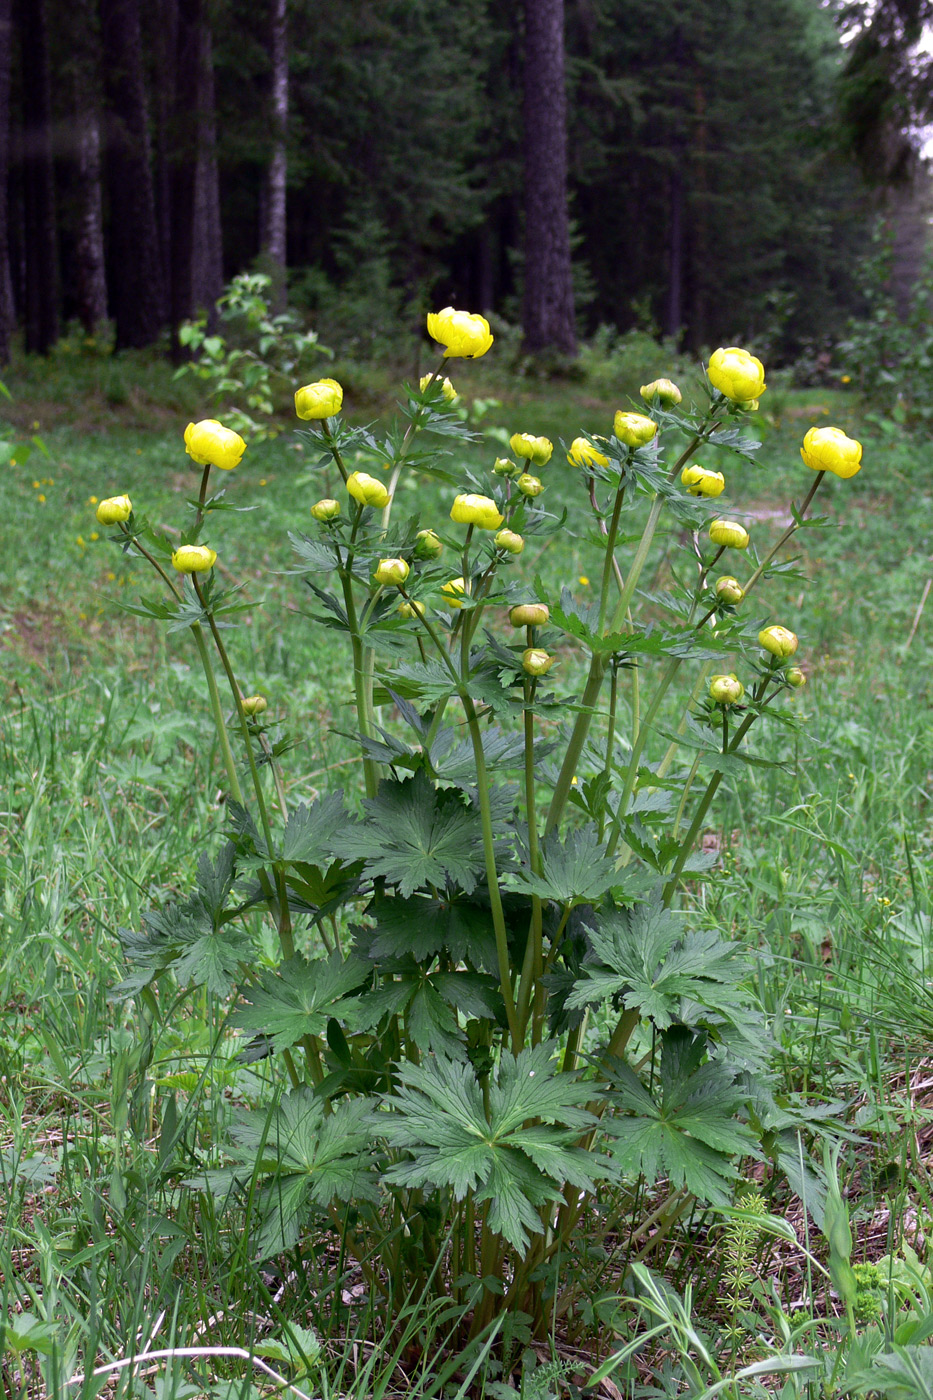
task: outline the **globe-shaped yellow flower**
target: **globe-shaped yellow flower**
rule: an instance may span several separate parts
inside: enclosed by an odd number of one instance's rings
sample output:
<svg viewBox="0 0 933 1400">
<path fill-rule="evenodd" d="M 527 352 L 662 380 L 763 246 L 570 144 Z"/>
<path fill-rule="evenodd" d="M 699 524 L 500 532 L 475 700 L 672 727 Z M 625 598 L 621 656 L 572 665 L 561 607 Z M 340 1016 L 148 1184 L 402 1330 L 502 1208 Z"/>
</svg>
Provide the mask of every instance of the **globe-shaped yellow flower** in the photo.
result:
<svg viewBox="0 0 933 1400">
<path fill-rule="evenodd" d="M 597 450 L 586 438 L 578 437 L 572 443 L 567 455 L 567 460 L 571 465 L 583 468 L 593 465 L 608 466 L 609 458 Z"/>
<path fill-rule="evenodd" d="M 407 580 L 410 571 L 408 563 L 404 560 L 399 558 L 387 558 L 379 561 L 373 575 L 374 581 L 378 584 L 385 586 L 395 585 L 399 586 Z"/>
<path fill-rule="evenodd" d="M 238 465 L 246 448 L 246 443 L 236 432 L 223 426 L 219 421 L 211 419 L 189 424 L 185 430 L 184 437 L 186 451 L 199 466 L 213 465 L 223 470 L 231 470 Z"/>
<path fill-rule="evenodd" d="M 441 592 L 448 607 L 455 610 L 463 607 L 462 597 L 467 591 L 463 577 L 457 577 L 450 580 L 442 586 Z"/>
<path fill-rule="evenodd" d="M 439 389 L 445 401 L 452 402 L 458 397 L 457 393 L 450 379 L 445 377 L 442 381 L 436 376 L 428 374 L 421 377 L 419 381 L 419 389 L 423 393 L 431 383 L 434 393 Z"/>
<path fill-rule="evenodd" d="M 681 481 L 686 486 L 688 493 L 694 496 L 713 498 L 718 497 L 725 488 L 724 474 L 704 468 L 697 463 L 684 468 L 681 474 Z"/>
<path fill-rule="evenodd" d="M 760 631 L 758 638 L 761 647 L 780 660 L 786 659 L 795 653 L 798 647 L 798 638 L 790 629 L 779 625 L 774 625 Z"/>
<path fill-rule="evenodd" d="M 510 446 L 515 455 L 529 461 L 538 466 L 544 466 L 549 460 L 553 451 L 553 443 L 545 437 L 524 433 L 516 433 L 510 437 Z"/>
<path fill-rule="evenodd" d="M 389 502 L 389 492 L 382 482 L 368 474 L 363 472 L 354 472 L 348 477 L 346 485 L 349 494 L 362 505 L 380 509 L 384 508 Z"/>
<path fill-rule="evenodd" d="M 710 681 L 709 692 L 710 698 L 717 704 L 726 707 L 736 704 L 743 698 L 745 692 L 743 684 L 738 680 L 734 673 L 713 676 Z"/>
<path fill-rule="evenodd" d="M 722 547 L 729 547 L 743 550 L 748 547 L 750 540 L 749 534 L 739 522 L 717 519 L 711 523 L 709 530 L 709 537 L 712 542 Z"/>
<path fill-rule="evenodd" d="M 494 339 L 486 319 L 480 315 L 456 310 L 452 307 L 447 307 L 436 313 L 429 313 L 427 317 L 427 329 L 432 338 L 445 347 L 444 358 L 476 358 L 485 354 L 492 345 Z"/>
<path fill-rule="evenodd" d="M 324 498 L 312 505 L 310 512 L 313 518 L 321 522 L 330 522 L 338 517 L 341 509 L 339 501 L 329 498 Z"/>
<path fill-rule="evenodd" d="M 482 495 L 470 493 L 457 496 L 450 511 L 450 517 L 455 523 L 467 524 L 486 530 L 497 530 L 503 523 L 504 518 L 491 498 Z"/>
<path fill-rule="evenodd" d="M 172 565 L 180 573 L 191 574 L 210 570 L 216 561 L 217 555 L 215 551 L 206 545 L 188 545 L 181 547 L 172 554 Z"/>
<path fill-rule="evenodd" d="M 497 547 L 513 555 L 518 555 L 523 551 L 525 542 L 523 537 L 518 533 L 504 527 L 495 535 L 494 542 Z"/>
<path fill-rule="evenodd" d="M 707 372 L 711 384 L 727 398 L 737 403 L 745 403 L 757 399 L 765 390 L 765 372 L 762 362 L 741 347 L 718 348 L 710 358 Z"/>
<path fill-rule="evenodd" d="M 322 420 L 335 415 L 341 411 L 343 400 L 343 390 L 338 382 L 329 377 L 299 388 L 295 394 L 295 407 L 297 416 L 303 420 Z"/>
<path fill-rule="evenodd" d="M 644 401 L 649 404 L 656 400 L 662 407 L 669 408 L 680 404 L 682 400 L 682 394 L 679 388 L 670 380 L 666 378 L 661 378 L 641 387 L 639 392 Z"/>
<path fill-rule="evenodd" d="M 132 512 L 132 505 L 128 495 L 122 495 L 103 500 L 98 504 L 95 514 L 99 523 L 106 525 L 118 523 L 127 520 Z"/>
<path fill-rule="evenodd" d="M 850 438 L 840 429 L 833 427 L 813 427 L 806 433 L 801 450 L 801 455 L 806 465 L 815 471 L 829 471 L 844 479 L 853 477 L 861 468 L 862 445 L 856 440 Z"/>
<path fill-rule="evenodd" d="M 642 446 L 651 441 L 657 433 L 657 424 L 652 420 L 644 415 L 632 412 L 625 412 L 620 410 L 616 412 L 614 419 L 614 431 L 617 438 L 628 446 L 635 448 Z"/>
</svg>

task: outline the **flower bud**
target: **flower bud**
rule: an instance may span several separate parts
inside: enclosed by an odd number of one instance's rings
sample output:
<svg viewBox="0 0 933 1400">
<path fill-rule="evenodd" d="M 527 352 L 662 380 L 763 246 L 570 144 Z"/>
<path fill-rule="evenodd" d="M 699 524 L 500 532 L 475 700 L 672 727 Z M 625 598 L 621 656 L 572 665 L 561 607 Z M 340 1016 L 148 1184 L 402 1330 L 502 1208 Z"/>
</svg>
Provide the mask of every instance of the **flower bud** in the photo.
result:
<svg viewBox="0 0 933 1400">
<path fill-rule="evenodd" d="M 459 577 L 450 580 L 442 586 L 441 592 L 444 596 L 447 606 L 453 609 L 459 609 L 463 607 L 462 597 L 467 591 L 464 579 Z"/>
<path fill-rule="evenodd" d="M 711 678 L 709 689 L 709 696 L 715 703 L 726 707 L 738 703 L 743 697 L 745 692 L 743 684 L 738 680 L 734 673 L 717 675 Z"/>
<path fill-rule="evenodd" d="M 510 610 L 509 617 L 511 625 L 516 628 L 531 626 L 543 626 L 550 620 L 549 608 L 545 604 L 536 603 L 513 606 Z"/>
<path fill-rule="evenodd" d="M 399 558 L 389 558 L 380 560 L 373 574 L 374 581 L 380 585 L 394 585 L 399 586 L 407 580 L 410 570 L 407 562 Z"/>
<path fill-rule="evenodd" d="M 691 495 L 714 498 L 721 494 L 725 486 L 725 481 L 722 473 L 709 470 L 697 464 L 693 464 L 684 468 L 681 474 L 681 480 Z"/>
<path fill-rule="evenodd" d="M 794 654 L 798 647 L 798 637 L 787 628 L 779 625 L 774 625 L 760 631 L 758 638 L 761 647 L 780 660 L 786 659 Z"/>
<path fill-rule="evenodd" d="M 557 659 L 544 650 L 535 648 L 528 648 L 523 652 L 522 663 L 523 669 L 532 676 L 540 676 L 546 674 Z"/>
<path fill-rule="evenodd" d="M 329 498 L 323 498 L 313 505 L 310 512 L 313 518 L 322 522 L 329 522 L 335 519 L 340 513 L 340 503 L 336 500 Z"/>
<path fill-rule="evenodd" d="M 578 437 L 572 443 L 567 455 L 567 460 L 571 465 L 583 468 L 593 465 L 608 466 L 609 458 L 597 450 L 586 438 Z"/>
<path fill-rule="evenodd" d="M 189 423 L 184 434 L 186 451 L 193 461 L 202 466 L 212 465 L 224 470 L 231 470 L 237 466 L 246 448 L 246 444 L 242 437 L 216 420 L 203 420 L 197 423 Z"/>
<path fill-rule="evenodd" d="M 614 431 L 617 438 L 628 446 L 635 448 L 642 446 L 651 441 L 657 433 L 657 424 L 646 416 L 632 412 L 625 412 L 620 410 L 616 412 L 614 419 Z"/>
<path fill-rule="evenodd" d="M 297 416 L 303 420 L 322 420 L 335 415 L 340 412 L 343 400 L 343 390 L 338 382 L 330 378 L 326 378 L 298 389 L 295 394 L 295 407 Z"/>
<path fill-rule="evenodd" d="M 427 317 L 427 329 L 430 336 L 445 348 L 444 357 L 476 358 L 486 353 L 493 343 L 494 338 L 490 331 L 488 321 L 480 315 L 456 310 L 452 307 L 447 307 L 437 313 L 429 313 Z"/>
<path fill-rule="evenodd" d="M 801 450 L 801 455 L 806 465 L 815 471 L 829 471 L 844 479 L 853 477 L 861 468 L 862 445 L 856 440 L 848 438 L 842 430 L 832 427 L 813 427 L 806 433 Z"/>
<path fill-rule="evenodd" d="M 457 397 L 457 393 L 449 378 L 444 378 L 442 382 L 438 377 L 429 374 L 421 377 L 419 384 L 420 391 L 423 393 L 427 388 L 429 384 L 433 384 L 437 388 L 439 388 L 444 399 L 448 402 L 453 402 Z"/>
<path fill-rule="evenodd" d="M 512 460 L 505 458 L 496 458 L 493 468 L 493 473 L 498 476 L 511 477 L 516 476 L 520 474 L 520 470 Z"/>
<path fill-rule="evenodd" d="M 709 538 L 716 545 L 744 550 L 749 546 L 750 536 L 743 526 L 737 522 L 718 519 L 711 523 L 709 530 Z"/>
<path fill-rule="evenodd" d="M 243 699 L 241 703 L 244 713 L 249 717 L 253 717 L 263 713 L 268 709 L 268 702 L 264 696 L 257 694 Z"/>
<path fill-rule="evenodd" d="M 718 348 L 711 357 L 707 372 L 711 384 L 727 398 L 740 405 L 756 399 L 765 391 L 765 372 L 762 363 L 747 351 L 738 347 Z"/>
<path fill-rule="evenodd" d="M 650 404 L 655 400 L 663 407 L 667 408 L 674 407 L 682 402 L 682 394 L 678 387 L 670 380 L 666 378 L 662 378 L 640 387 L 640 395 L 646 403 Z"/>
<path fill-rule="evenodd" d="M 798 666 L 793 666 L 786 669 L 784 676 L 788 683 L 795 688 L 799 688 L 807 684 L 807 677 L 804 671 Z"/>
<path fill-rule="evenodd" d="M 415 557 L 420 560 L 432 560 L 439 557 L 443 549 L 442 541 L 432 529 L 422 529 L 417 533 L 414 551 Z"/>
<path fill-rule="evenodd" d="M 126 521 L 132 512 L 132 505 L 128 494 L 102 500 L 98 505 L 96 511 L 96 518 L 100 524 L 108 525 Z"/>
<path fill-rule="evenodd" d="M 389 500 L 389 492 L 382 482 L 366 473 L 357 471 L 349 476 L 346 485 L 349 494 L 362 505 L 381 509 L 387 505 Z"/>
<path fill-rule="evenodd" d="M 516 433 L 510 437 L 510 446 L 515 455 L 529 461 L 538 466 L 543 466 L 549 461 L 553 451 L 553 443 L 545 437 L 522 433 Z"/>
<path fill-rule="evenodd" d="M 524 548 L 524 540 L 521 535 L 505 527 L 494 536 L 494 542 L 497 547 L 504 550 L 508 553 L 514 555 L 520 554 Z"/>
<path fill-rule="evenodd" d="M 403 599 L 400 603 L 398 609 L 399 614 L 405 619 L 409 619 L 415 616 L 424 617 L 426 609 L 424 604 L 415 600 L 407 600 Z"/>
<path fill-rule="evenodd" d="M 504 518 L 491 498 L 473 493 L 457 495 L 450 512 L 450 518 L 456 523 L 468 524 L 484 530 L 496 530 L 502 525 Z"/>
<path fill-rule="evenodd" d="M 178 572 L 188 574 L 210 570 L 216 561 L 217 555 L 214 550 L 204 545 L 187 545 L 182 547 L 172 553 L 172 565 Z"/>
<path fill-rule="evenodd" d="M 516 484 L 520 492 L 531 499 L 535 498 L 543 492 L 544 486 L 540 479 L 533 475 L 526 473 L 522 473 L 517 479 Z"/>
<path fill-rule="evenodd" d="M 734 576 L 723 576 L 716 581 L 715 590 L 718 598 L 722 601 L 729 604 L 738 604 L 744 596 L 744 590 Z"/>
</svg>

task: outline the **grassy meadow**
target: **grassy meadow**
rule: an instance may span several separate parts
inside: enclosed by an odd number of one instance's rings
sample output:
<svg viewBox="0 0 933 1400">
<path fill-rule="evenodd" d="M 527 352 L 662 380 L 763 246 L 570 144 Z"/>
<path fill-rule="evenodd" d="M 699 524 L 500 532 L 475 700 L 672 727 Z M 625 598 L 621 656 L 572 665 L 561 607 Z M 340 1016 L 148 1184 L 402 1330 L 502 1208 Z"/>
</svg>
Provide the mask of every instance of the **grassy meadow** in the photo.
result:
<svg viewBox="0 0 933 1400">
<path fill-rule="evenodd" d="M 364 1289 L 333 1288 L 333 1261 L 315 1252 L 256 1265 L 233 1218 L 184 1185 L 177 1154 L 217 1139 L 232 1107 L 255 1096 L 272 1067 L 240 1064 L 224 1028 L 231 1008 L 205 991 L 179 994 L 174 1008 L 112 998 L 124 971 L 117 929 L 139 927 L 141 910 L 189 887 L 200 850 L 224 832 L 223 773 L 191 639 L 120 610 L 120 601 L 156 591 L 141 560 L 126 558 L 95 522 L 93 500 L 124 492 L 156 523 L 176 529 L 197 482 L 181 442 L 186 422 L 218 410 L 155 356 L 108 357 L 68 341 L 49 361 L 14 365 L 0 411 L 20 441 L 36 435 L 45 446 L 4 465 L 5 503 L 0 529 L 0 1191 L 0 1395 L 11 1397 L 119 1395 L 241 1397 L 282 1393 L 361 1396 L 521 1393 L 519 1374 L 444 1372 L 445 1315 L 409 1306 L 391 1342 Z M 755 611 L 795 628 L 809 684 L 792 701 L 801 732 L 770 727 L 758 741 L 781 766 L 748 770 L 720 791 L 701 840 L 719 859 L 710 879 L 689 890 L 700 920 L 756 950 L 757 994 L 770 1022 L 779 1091 L 807 1096 L 815 1118 L 843 1130 L 838 1169 L 852 1223 L 854 1264 L 889 1256 L 916 1269 L 916 1314 L 933 1313 L 933 1271 L 922 1260 L 933 1217 L 928 1168 L 933 1122 L 930 857 L 933 844 L 933 599 L 933 488 L 927 440 L 870 411 L 846 388 L 791 390 L 776 375 L 752 427 L 764 440 L 760 466 L 729 466 L 729 512 L 748 522 L 755 544 L 777 537 L 810 483 L 798 446 L 811 423 L 834 423 L 864 442 L 864 470 L 850 482 L 830 478 L 819 500 L 824 525 L 796 537 L 797 570 L 771 583 Z M 239 672 L 297 743 L 281 760 L 289 800 L 309 799 L 335 784 L 360 792 L 360 767 L 349 739 L 350 674 L 340 639 L 317 626 L 286 535 L 306 528 L 320 488 L 285 411 L 281 436 L 252 448 L 223 484 L 240 512 L 215 516 L 208 540 L 252 604 L 229 639 Z M 486 466 L 515 430 L 564 440 L 603 431 L 644 380 L 669 368 L 659 351 L 655 364 L 592 360 L 573 381 L 507 377 L 489 359 L 451 372 L 477 433 L 473 466 Z M 787 1241 L 765 1240 L 746 1264 L 744 1316 L 763 1316 L 773 1296 L 829 1347 L 838 1308 L 828 1288 L 808 1288 L 805 1260 Z M 565 527 L 527 550 L 516 568 L 586 593 L 592 558 L 577 474 L 558 448 L 544 475 L 549 510 L 568 509 Z M 722 1323 L 723 1226 L 697 1213 L 685 1218 L 665 1264 L 674 1289 L 692 1288 L 695 1315 L 713 1330 Z M 566 1395 L 628 1334 L 604 1308 L 596 1339 L 557 1330 L 527 1393 Z M 397 389 L 388 373 L 365 365 L 335 365 L 350 418 L 361 423 L 391 412 Z M 201 1352 L 91 1378 L 93 1367 L 160 1347 Z M 686 543 L 677 534 L 663 537 L 649 586 L 664 586 Z M 607 1396 L 656 1394 L 635 1365 L 615 1371 Z M 445 519 L 444 489 L 411 476 L 399 490 L 431 501 Z M 808 1233 L 777 1183 L 768 1208 Z M 569 647 L 559 657 L 566 676 L 583 663 Z M 626 1291 L 607 1263 L 603 1291 Z M 744 1322 L 751 1360 L 756 1328 Z"/>
</svg>

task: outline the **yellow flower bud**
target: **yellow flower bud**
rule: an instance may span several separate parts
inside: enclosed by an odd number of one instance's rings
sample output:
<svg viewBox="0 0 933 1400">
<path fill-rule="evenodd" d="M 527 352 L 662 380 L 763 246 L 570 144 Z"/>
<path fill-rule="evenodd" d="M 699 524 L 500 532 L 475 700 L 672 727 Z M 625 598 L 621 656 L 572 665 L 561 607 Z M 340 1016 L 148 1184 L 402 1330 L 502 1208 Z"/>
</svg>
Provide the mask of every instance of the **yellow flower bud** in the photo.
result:
<svg viewBox="0 0 933 1400">
<path fill-rule="evenodd" d="M 780 660 L 786 659 L 796 652 L 798 645 L 798 637 L 787 628 L 779 625 L 774 625 L 760 631 L 758 638 L 760 646 Z"/>
<path fill-rule="evenodd" d="M 445 378 L 441 381 L 435 376 L 428 374 L 421 377 L 419 383 L 419 388 L 422 393 L 426 390 L 429 384 L 433 384 L 437 388 L 439 388 L 444 399 L 448 402 L 453 402 L 457 397 L 457 393 L 449 378 Z"/>
<path fill-rule="evenodd" d="M 407 562 L 399 558 L 388 558 L 380 560 L 373 574 L 374 581 L 381 585 L 401 585 L 407 580 L 410 570 Z"/>
<path fill-rule="evenodd" d="M 556 658 L 543 650 L 535 648 L 528 648 L 523 652 L 522 659 L 523 669 L 532 676 L 540 676 L 546 674 L 553 664 Z"/>
<path fill-rule="evenodd" d="M 469 524 L 485 530 L 496 530 L 502 525 L 504 518 L 491 498 L 476 494 L 463 494 L 456 497 L 450 512 L 450 517 L 455 523 Z"/>
<path fill-rule="evenodd" d="M 744 686 L 737 678 L 734 673 L 717 675 L 711 678 L 709 689 L 710 698 L 717 704 L 727 707 L 738 703 L 744 696 Z"/>
<path fill-rule="evenodd" d="M 741 601 L 744 596 L 744 590 L 734 576 L 723 576 L 718 579 L 715 586 L 717 597 L 722 601 L 729 604 L 736 604 Z"/>
<path fill-rule="evenodd" d="M 544 488 L 543 484 L 540 479 L 533 475 L 527 473 L 523 473 L 516 479 L 516 484 L 521 493 L 530 498 L 535 498 L 543 492 Z"/>
<path fill-rule="evenodd" d="M 493 468 L 493 473 L 499 476 L 512 477 L 520 474 L 520 470 L 512 460 L 504 458 L 496 458 Z"/>
<path fill-rule="evenodd" d="M 196 463 L 202 466 L 212 465 L 224 470 L 231 470 L 237 466 L 246 448 L 246 444 L 242 437 L 216 420 L 211 419 L 189 424 L 185 430 L 184 437 L 186 451 Z"/>
<path fill-rule="evenodd" d="M 510 437 L 510 446 L 515 455 L 529 461 L 538 466 L 544 466 L 549 460 L 553 451 L 553 443 L 544 436 L 536 436 L 526 433 L 516 433 Z"/>
<path fill-rule="evenodd" d="M 728 399 L 741 404 L 757 399 L 765 390 L 765 372 L 762 363 L 747 351 L 738 347 L 718 348 L 711 357 L 707 370 L 710 383 Z"/>
<path fill-rule="evenodd" d="M 629 446 L 635 448 L 642 446 L 651 441 L 657 433 L 657 425 L 649 417 L 633 412 L 625 412 L 620 410 L 616 412 L 614 419 L 614 433 L 619 440 Z"/>
<path fill-rule="evenodd" d="M 521 535 L 505 527 L 495 535 L 494 542 L 497 547 L 513 555 L 519 555 L 524 548 L 524 540 Z"/>
<path fill-rule="evenodd" d="M 334 520 L 340 513 L 341 508 L 339 501 L 329 498 L 322 498 L 311 507 L 311 516 L 320 522 L 328 522 Z"/>
<path fill-rule="evenodd" d="M 784 673 L 784 677 L 792 687 L 799 688 L 807 684 L 807 677 L 803 670 L 797 666 L 788 667 Z"/>
<path fill-rule="evenodd" d="M 441 592 L 444 596 L 447 606 L 453 609 L 460 609 L 463 605 L 461 596 L 467 593 L 465 582 L 461 576 L 450 580 L 442 586 Z"/>
<path fill-rule="evenodd" d="M 806 433 L 801 450 L 801 455 L 806 465 L 815 471 L 829 471 L 844 479 L 853 477 L 861 468 L 862 445 L 856 440 L 849 438 L 842 430 L 832 427 L 813 427 Z"/>
<path fill-rule="evenodd" d="M 661 378 L 641 387 L 639 392 L 644 401 L 649 404 L 656 400 L 664 408 L 674 407 L 682 402 L 682 394 L 678 387 L 670 380 L 666 378 Z"/>
<path fill-rule="evenodd" d="M 422 529 L 417 533 L 414 554 L 418 560 L 431 560 L 439 557 L 443 549 L 443 543 L 435 532 L 431 529 Z"/>
<path fill-rule="evenodd" d="M 423 603 L 413 600 L 403 600 L 400 603 L 398 609 L 399 614 L 405 619 L 409 619 L 415 616 L 424 617 L 426 609 Z"/>
<path fill-rule="evenodd" d="M 349 494 L 362 505 L 380 509 L 385 507 L 389 500 L 389 492 L 382 482 L 366 473 L 357 471 L 349 476 L 346 485 Z"/>
<path fill-rule="evenodd" d="M 444 357 L 476 358 L 485 354 L 493 343 L 494 338 L 490 331 L 488 321 L 480 315 L 456 310 L 452 307 L 447 307 L 437 313 L 429 313 L 427 317 L 427 329 L 430 336 L 445 348 Z"/>
<path fill-rule="evenodd" d="M 216 561 L 217 555 L 214 550 L 204 545 L 187 545 L 182 547 L 172 553 L 172 565 L 179 572 L 188 574 L 210 570 Z"/>
<path fill-rule="evenodd" d="M 681 474 L 681 480 L 691 495 L 714 498 L 721 494 L 725 486 L 725 481 L 722 473 L 709 470 L 697 464 L 693 464 L 684 468 Z"/>
<path fill-rule="evenodd" d="M 338 414 L 342 408 L 343 392 L 341 385 L 331 378 L 326 378 L 300 388 L 295 392 L 295 408 L 297 416 L 303 420 L 322 420 Z"/>
<path fill-rule="evenodd" d="M 243 699 L 241 703 L 244 712 L 247 716 L 252 717 L 264 713 L 268 707 L 268 703 L 265 697 L 257 694 Z"/>
<path fill-rule="evenodd" d="M 587 467 L 593 465 L 608 466 L 609 459 L 595 448 L 586 438 L 578 437 L 572 443 L 567 455 L 567 460 L 571 465 L 579 467 Z"/>
<path fill-rule="evenodd" d="M 105 525 L 109 525 L 127 520 L 132 512 L 132 506 L 128 494 L 102 500 L 98 505 L 95 513 L 98 521 Z"/>
<path fill-rule="evenodd" d="M 750 536 L 743 526 L 737 522 L 718 519 L 711 523 L 709 530 L 709 538 L 716 545 L 744 550 L 749 546 Z"/>
<path fill-rule="evenodd" d="M 545 604 L 536 603 L 514 606 L 510 609 L 509 620 L 512 626 L 517 628 L 531 626 L 543 626 L 550 620 L 549 608 Z"/>
</svg>

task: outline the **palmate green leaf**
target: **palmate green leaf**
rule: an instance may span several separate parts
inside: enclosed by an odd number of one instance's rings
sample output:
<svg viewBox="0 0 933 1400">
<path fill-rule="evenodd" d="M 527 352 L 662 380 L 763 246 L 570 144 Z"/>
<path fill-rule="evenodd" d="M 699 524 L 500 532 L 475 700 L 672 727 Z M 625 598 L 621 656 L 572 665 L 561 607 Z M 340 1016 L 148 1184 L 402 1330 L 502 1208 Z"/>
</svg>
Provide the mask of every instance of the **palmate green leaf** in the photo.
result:
<svg viewBox="0 0 933 1400">
<path fill-rule="evenodd" d="M 616 1060 L 611 1067 L 612 1089 L 606 1094 L 613 1110 L 604 1115 L 600 1125 L 610 1138 L 610 1153 L 622 1172 L 635 1176 L 643 1173 L 650 1184 L 665 1175 L 674 1189 L 684 1188 L 703 1202 L 726 1205 L 732 1199 L 738 1157 L 761 1155 L 754 1133 L 738 1116 L 747 1098 L 732 1069 L 718 1061 L 704 1061 L 707 1040 L 682 1027 L 673 1027 L 663 1033 L 658 1098 L 653 1097 L 628 1065 Z"/>
<path fill-rule="evenodd" d="M 569 905 L 597 903 L 612 886 L 624 883 L 624 875 L 616 869 L 615 861 L 605 855 L 605 845 L 594 826 L 571 830 L 563 842 L 556 832 L 543 841 L 540 856 L 541 871 L 539 875 L 526 868 L 518 872 L 515 878 L 526 892 Z"/>
<path fill-rule="evenodd" d="M 560 1198 L 565 1183 L 589 1192 L 608 1169 L 604 1160 L 573 1145 L 580 1131 L 596 1121 L 581 1105 L 589 1095 L 589 1087 L 575 1076 L 558 1072 L 553 1042 L 513 1055 L 504 1054 L 488 1090 L 489 1110 L 487 1119 L 481 1087 L 471 1064 L 438 1059 L 402 1066 L 398 1091 L 384 1100 L 382 1111 L 373 1115 L 373 1129 L 409 1157 L 390 1166 L 384 1178 L 394 1184 L 410 1187 L 449 1188 L 460 1201 L 472 1190 L 478 1202 L 489 1202 L 488 1224 L 518 1250 L 527 1248 L 530 1233 L 543 1230 L 535 1207 Z"/>
<path fill-rule="evenodd" d="M 483 865 L 479 816 L 456 791 L 434 789 L 422 771 L 402 782 L 383 780 L 375 798 L 363 802 L 365 819 L 347 831 L 341 842 L 341 853 L 345 859 L 361 858 L 366 872 L 372 878 L 384 878 L 406 898 L 427 885 L 444 888 L 449 878 L 469 894 L 476 887 Z"/>
<path fill-rule="evenodd" d="M 492 971 L 497 968 L 495 936 L 488 904 L 478 903 L 458 894 L 445 898 L 415 896 L 408 899 L 377 894 L 365 912 L 375 920 L 375 929 L 367 930 L 366 955 L 374 960 L 413 957 L 419 962 L 444 951 L 454 963 L 469 962 L 475 967 Z"/>
<path fill-rule="evenodd" d="M 323 1036 L 329 1019 L 333 1017 L 350 1024 L 359 1019 L 359 1001 L 347 995 L 362 985 L 370 975 L 370 968 L 362 961 L 352 958 L 344 960 L 336 950 L 330 958 L 308 961 L 298 954 L 276 969 L 266 969 L 257 983 L 242 989 L 243 1004 L 232 1013 L 230 1023 L 234 1028 L 265 1037 L 277 1053 L 294 1045 L 306 1034 Z"/>
<path fill-rule="evenodd" d="M 321 867 L 327 864 L 330 858 L 341 854 L 338 838 L 345 829 L 349 819 L 346 811 L 342 789 L 328 793 L 323 799 L 308 805 L 302 803 L 290 815 L 282 837 L 281 858 L 288 863 L 301 862 Z"/>
</svg>

